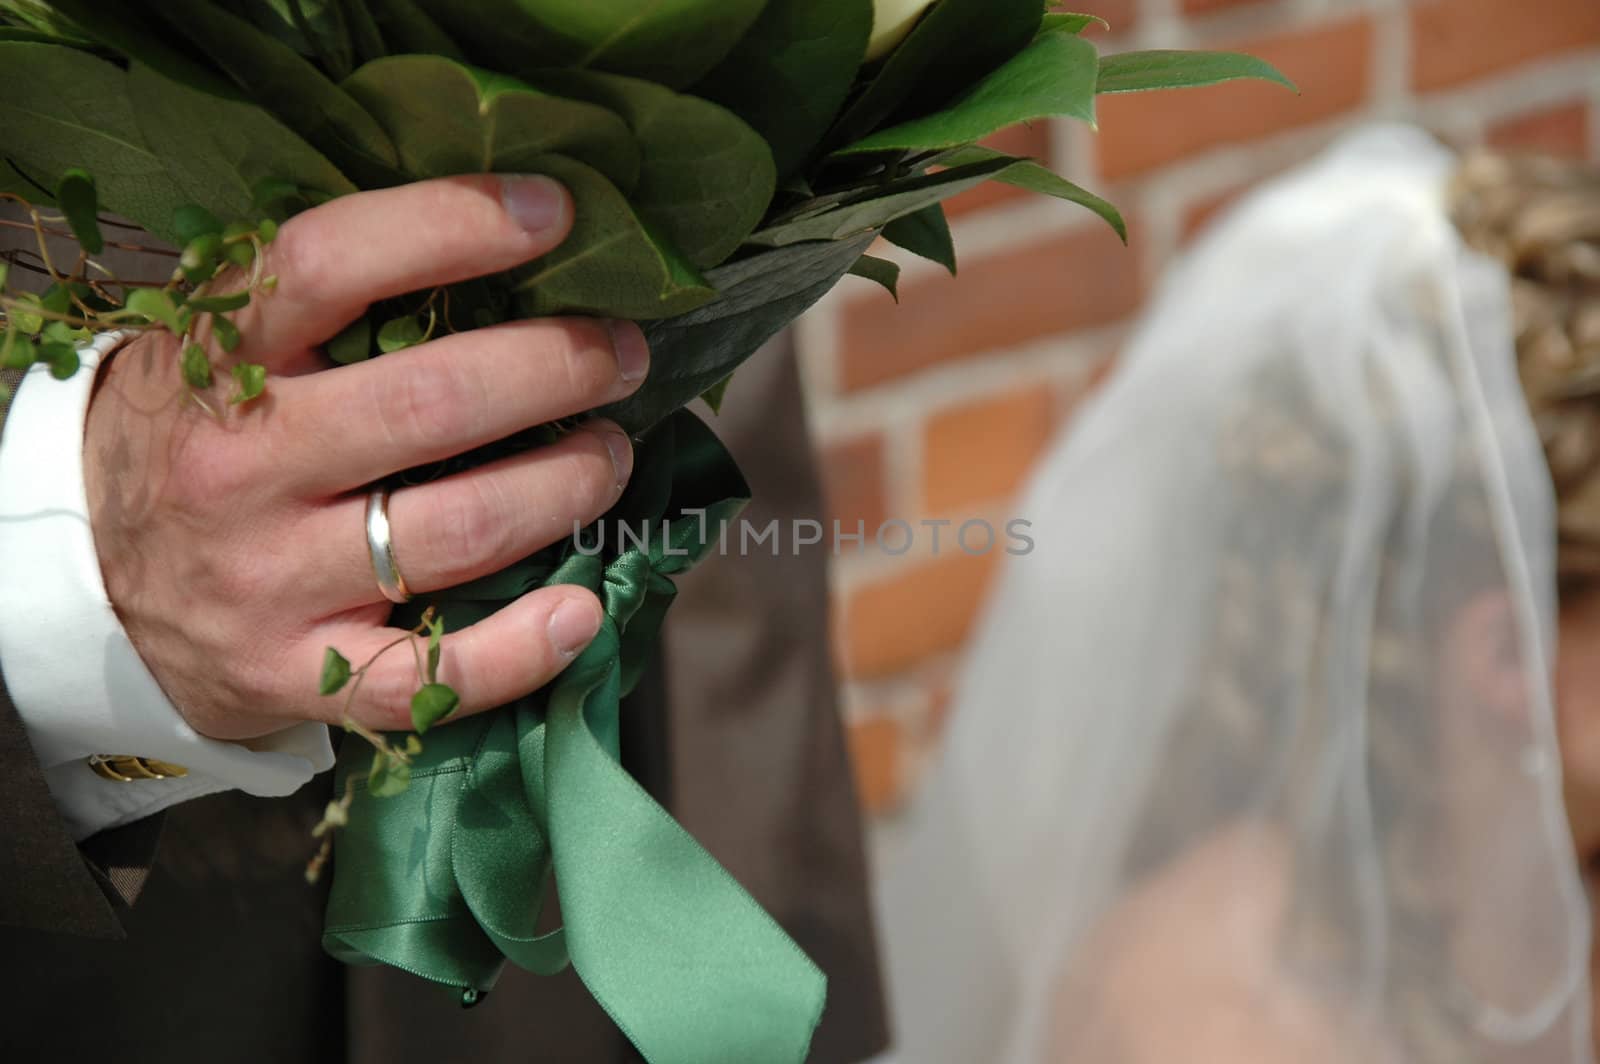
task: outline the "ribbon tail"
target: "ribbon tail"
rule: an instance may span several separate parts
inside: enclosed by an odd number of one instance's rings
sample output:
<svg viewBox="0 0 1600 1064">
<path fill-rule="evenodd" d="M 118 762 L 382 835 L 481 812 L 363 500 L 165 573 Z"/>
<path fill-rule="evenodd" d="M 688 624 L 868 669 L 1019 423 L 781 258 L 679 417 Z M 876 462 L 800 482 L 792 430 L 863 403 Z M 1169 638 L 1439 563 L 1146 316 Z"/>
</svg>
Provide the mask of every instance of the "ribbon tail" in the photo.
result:
<svg viewBox="0 0 1600 1064">
<path fill-rule="evenodd" d="M 825 1001 L 826 977 L 752 897 L 618 765 L 595 733 L 607 734 L 619 707 L 618 631 L 608 620 L 594 644 L 556 681 L 548 704 L 545 766 L 550 832 L 570 958 L 587 987 L 650 1064 L 802 1064 Z"/>
</svg>

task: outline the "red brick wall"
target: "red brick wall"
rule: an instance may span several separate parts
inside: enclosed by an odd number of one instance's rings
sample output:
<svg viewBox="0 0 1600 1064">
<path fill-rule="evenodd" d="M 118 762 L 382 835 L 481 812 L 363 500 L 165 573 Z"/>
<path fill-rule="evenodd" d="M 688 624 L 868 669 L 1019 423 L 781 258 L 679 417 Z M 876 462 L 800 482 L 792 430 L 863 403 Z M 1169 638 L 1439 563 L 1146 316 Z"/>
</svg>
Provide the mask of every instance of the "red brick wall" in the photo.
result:
<svg viewBox="0 0 1600 1064">
<path fill-rule="evenodd" d="M 951 213 L 962 264 L 959 279 L 887 249 L 905 267 L 899 307 L 870 283 L 850 279 L 801 323 L 801 347 L 833 516 L 851 530 L 858 521 L 949 519 L 942 551 L 934 558 L 925 531 L 913 551 L 849 550 L 835 564 L 835 642 L 847 716 L 864 801 L 874 813 L 889 813 L 903 800 L 935 746 L 952 677 L 1000 557 L 952 551 L 948 539 L 960 522 L 977 517 L 1002 524 L 1031 466 L 1080 398 L 1101 379 L 1152 281 L 1185 240 L 1243 189 L 1304 159 L 1356 122 L 1380 117 L 1416 119 L 1453 140 L 1594 158 L 1600 126 L 1600 0 L 1082 0 L 1113 24 L 1096 35 L 1106 51 L 1155 47 L 1233 48 L 1274 61 L 1302 89 L 1299 97 L 1266 85 L 1246 84 L 1102 100 L 1099 135 L 1076 123 L 1041 123 L 1002 134 L 1000 147 L 1041 158 L 1117 203 L 1130 221 L 1128 248 L 1087 212 L 1002 189 L 979 189 L 953 204 Z"/>
</svg>

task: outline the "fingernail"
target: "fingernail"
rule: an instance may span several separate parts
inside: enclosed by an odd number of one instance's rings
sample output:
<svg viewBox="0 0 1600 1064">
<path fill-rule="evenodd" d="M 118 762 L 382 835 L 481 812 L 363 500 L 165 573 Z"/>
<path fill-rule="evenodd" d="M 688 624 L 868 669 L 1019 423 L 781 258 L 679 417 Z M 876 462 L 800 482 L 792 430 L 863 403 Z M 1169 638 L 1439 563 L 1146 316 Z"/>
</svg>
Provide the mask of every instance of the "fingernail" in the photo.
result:
<svg viewBox="0 0 1600 1064">
<path fill-rule="evenodd" d="M 565 228 L 568 223 L 570 199 L 564 187 L 549 177 L 536 175 L 524 177 L 509 177 L 501 179 L 501 197 L 504 208 L 520 227 L 530 234 L 537 236 Z"/>
<path fill-rule="evenodd" d="M 631 442 L 624 432 L 613 429 L 608 429 L 600 432 L 610 455 L 616 477 L 616 483 L 619 490 L 625 485 L 631 473 L 633 462 L 633 453 Z"/>
<path fill-rule="evenodd" d="M 553 645 L 559 653 L 568 658 L 575 656 L 594 639 L 598 632 L 601 621 L 599 609 L 595 603 L 577 599 L 569 599 L 556 608 L 549 622 L 549 634 Z"/>
<path fill-rule="evenodd" d="M 631 321 L 615 320 L 606 322 L 618 362 L 622 379 L 626 382 L 635 382 L 646 376 L 649 368 L 649 352 L 648 345 L 639 326 Z"/>
</svg>

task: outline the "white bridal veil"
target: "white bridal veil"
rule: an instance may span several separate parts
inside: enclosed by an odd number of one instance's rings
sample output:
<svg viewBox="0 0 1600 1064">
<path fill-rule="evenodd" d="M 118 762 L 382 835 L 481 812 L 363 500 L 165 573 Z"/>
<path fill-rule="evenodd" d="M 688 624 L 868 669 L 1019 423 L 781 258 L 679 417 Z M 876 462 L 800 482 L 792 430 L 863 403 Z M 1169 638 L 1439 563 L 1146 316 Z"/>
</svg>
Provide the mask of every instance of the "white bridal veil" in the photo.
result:
<svg viewBox="0 0 1600 1064">
<path fill-rule="evenodd" d="M 982 625 L 939 758 L 883 869 L 879 890 L 900 1064 L 1388 1064 L 1589 1062 L 1588 912 L 1563 814 L 1549 674 L 1554 634 L 1554 507 L 1548 472 L 1517 380 L 1505 271 L 1462 247 L 1444 207 L 1455 159 L 1420 131 L 1389 127 L 1366 130 L 1248 198 L 1169 275 L 1116 374 L 1043 464 L 1017 515 L 1033 520 L 1034 553 L 1011 559 Z"/>
</svg>

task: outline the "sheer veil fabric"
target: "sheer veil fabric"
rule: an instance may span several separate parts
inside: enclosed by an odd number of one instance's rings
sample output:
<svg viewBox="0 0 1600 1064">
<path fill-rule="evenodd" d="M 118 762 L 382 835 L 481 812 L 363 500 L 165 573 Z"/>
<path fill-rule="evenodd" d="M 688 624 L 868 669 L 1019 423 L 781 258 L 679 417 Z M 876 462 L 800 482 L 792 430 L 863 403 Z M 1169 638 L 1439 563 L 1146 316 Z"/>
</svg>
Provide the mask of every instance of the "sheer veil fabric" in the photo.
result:
<svg viewBox="0 0 1600 1064">
<path fill-rule="evenodd" d="M 1564 817 L 1549 683 L 1554 633 L 1554 506 L 1550 480 L 1516 374 L 1505 271 L 1462 247 L 1444 207 L 1455 158 L 1420 131 L 1382 126 L 1361 131 L 1245 200 L 1168 275 L 1114 376 L 1043 463 L 1016 514 L 1033 522 L 1034 551 L 1009 559 L 968 661 L 940 756 L 881 865 L 878 894 L 901 1064 L 1275 1064 L 1589 1061 L 1588 911 Z"/>
</svg>

